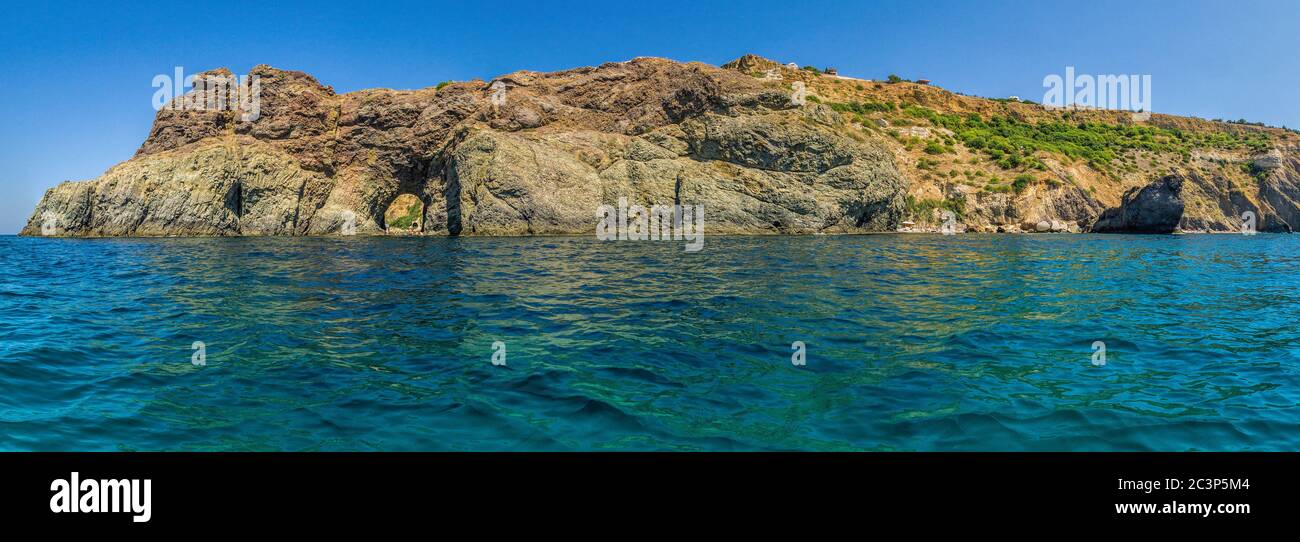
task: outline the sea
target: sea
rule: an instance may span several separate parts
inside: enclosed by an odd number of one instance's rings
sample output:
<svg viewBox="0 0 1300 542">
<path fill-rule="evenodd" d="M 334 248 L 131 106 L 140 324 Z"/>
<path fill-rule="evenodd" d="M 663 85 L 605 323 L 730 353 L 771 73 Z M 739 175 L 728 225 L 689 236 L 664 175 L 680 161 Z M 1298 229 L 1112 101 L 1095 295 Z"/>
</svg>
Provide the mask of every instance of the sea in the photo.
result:
<svg viewBox="0 0 1300 542">
<path fill-rule="evenodd" d="M 1300 237 L 1285 235 L 1116 235 L 881 234 L 825 236 L 708 236 L 699 251 L 687 251 L 682 241 L 601 241 L 591 237 L 394 237 L 67 239 L 0 237 L 0 450 L 357 451 L 785 451 L 1183 451 L 1296 450 L 1300 441 Z"/>
</svg>

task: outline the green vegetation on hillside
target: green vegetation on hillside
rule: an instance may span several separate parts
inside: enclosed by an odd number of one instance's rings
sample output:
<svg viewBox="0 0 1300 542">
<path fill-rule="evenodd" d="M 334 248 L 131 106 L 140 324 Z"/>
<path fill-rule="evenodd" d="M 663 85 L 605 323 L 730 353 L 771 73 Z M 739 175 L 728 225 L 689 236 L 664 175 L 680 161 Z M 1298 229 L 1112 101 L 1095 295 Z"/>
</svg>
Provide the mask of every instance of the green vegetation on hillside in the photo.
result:
<svg viewBox="0 0 1300 542">
<path fill-rule="evenodd" d="M 1266 150 L 1271 144 L 1271 137 L 1265 132 L 1196 132 L 1150 126 L 1112 124 L 1097 122 L 1068 122 L 1061 120 L 1032 123 L 1004 117 L 994 117 L 986 120 L 975 114 L 962 115 L 944 114 L 916 105 L 906 105 L 902 111 L 909 116 L 926 119 L 933 124 L 951 130 L 966 147 L 983 151 L 1006 170 L 1024 165 L 1042 170 L 1042 163 L 1032 156 L 1032 152 L 1041 151 L 1086 160 L 1096 169 L 1105 169 L 1123 153 L 1133 150 L 1189 155 L 1191 150 L 1200 148 Z"/>
<path fill-rule="evenodd" d="M 952 131 L 956 139 L 970 149 L 982 152 L 1004 169 L 1045 169 L 1045 165 L 1033 154 L 1040 151 L 1085 160 L 1096 170 L 1109 170 L 1112 162 L 1130 151 L 1143 150 L 1158 153 L 1180 154 L 1186 160 L 1194 149 L 1248 150 L 1258 152 L 1267 150 L 1272 142 L 1272 135 L 1261 131 L 1191 131 L 1144 125 L 1128 125 L 1097 122 L 1074 122 L 1067 119 L 1032 122 L 997 116 L 986 119 L 977 114 L 944 114 L 919 105 L 868 101 L 829 104 L 834 110 L 852 115 L 865 124 L 869 114 L 883 113 L 889 116 L 892 125 L 906 124 L 908 118 Z M 924 150 L 932 155 L 952 151 L 937 143 L 927 143 Z"/>
<path fill-rule="evenodd" d="M 393 219 L 387 226 L 391 229 L 395 229 L 402 230 L 409 229 L 420 217 L 422 210 L 422 203 L 417 200 L 406 207 L 406 212 L 402 215 Z"/>
<path fill-rule="evenodd" d="M 835 110 L 841 112 L 855 113 L 860 115 L 875 112 L 893 112 L 899 107 L 892 101 L 880 102 L 868 101 L 866 102 L 852 102 L 846 103 L 838 102 L 828 104 Z"/>
<path fill-rule="evenodd" d="M 1015 177 L 1012 182 L 1011 187 L 1014 192 L 1018 194 L 1024 191 L 1035 179 L 1033 175 L 1027 174 L 1020 174 Z"/>
<path fill-rule="evenodd" d="M 908 194 L 905 199 L 905 211 L 907 216 L 922 218 L 927 218 L 931 216 L 933 210 L 940 209 L 952 211 L 958 220 L 962 219 L 965 209 L 965 199 L 961 198 L 937 199 L 918 199 Z"/>
</svg>

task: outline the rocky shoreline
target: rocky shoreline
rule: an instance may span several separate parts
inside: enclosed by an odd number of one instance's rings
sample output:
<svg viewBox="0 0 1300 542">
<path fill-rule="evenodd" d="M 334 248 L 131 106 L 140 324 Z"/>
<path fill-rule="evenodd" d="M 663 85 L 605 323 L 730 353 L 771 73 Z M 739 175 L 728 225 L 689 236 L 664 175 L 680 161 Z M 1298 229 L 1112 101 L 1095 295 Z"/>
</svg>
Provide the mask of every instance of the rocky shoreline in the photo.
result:
<svg viewBox="0 0 1300 542">
<path fill-rule="evenodd" d="M 642 205 L 705 205 L 707 234 L 818 234 L 940 231 L 947 216 L 956 231 L 1018 233 L 1240 231 L 1245 211 L 1258 218 L 1258 231 L 1288 231 L 1300 218 L 1300 144 L 1283 133 L 1265 132 L 1276 142 L 1267 152 L 1232 150 L 1193 156 L 1180 169 L 1135 150 L 1136 173 L 1106 177 L 1086 165 L 1040 151 L 1029 166 L 994 165 L 942 126 L 896 126 L 927 122 L 911 104 L 872 121 L 835 100 L 900 98 L 969 115 L 1039 115 L 1041 107 L 956 96 L 935 87 L 816 76 L 749 56 L 722 67 L 649 58 L 555 72 L 515 72 L 490 81 L 454 82 L 414 91 L 375 89 L 339 94 L 304 73 L 259 66 L 250 73 L 261 80 L 260 114 L 249 122 L 237 111 L 161 110 L 137 154 L 93 180 L 63 183 L 47 191 L 20 235 L 82 237 L 329 235 L 581 235 L 594 232 L 599 208 L 625 198 Z M 1001 166 L 1023 169 L 1014 191 L 996 178 L 978 191 L 968 180 L 995 177 Z M 812 98 L 804 103 L 791 94 L 796 82 L 807 86 Z M 1151 122 L 1161 126 L 1187 120 L 1156 114 Z M 198 89 L 180 99 L 204 102 Z"/>
</svg>

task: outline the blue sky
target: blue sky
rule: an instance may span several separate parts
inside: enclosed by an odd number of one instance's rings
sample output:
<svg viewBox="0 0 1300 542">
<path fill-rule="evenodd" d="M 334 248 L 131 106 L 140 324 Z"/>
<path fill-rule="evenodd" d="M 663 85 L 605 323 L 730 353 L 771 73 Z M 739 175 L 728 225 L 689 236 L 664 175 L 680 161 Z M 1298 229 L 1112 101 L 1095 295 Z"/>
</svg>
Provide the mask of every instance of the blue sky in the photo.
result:
<svg viewBox="0 0 1300 542">
<path fill-rule="evenodd" d="M 225 65 L 241 75 L 258 63 L 305 71 L 341 92 L 373 87 L 420 88 L 445 80 L 485 79 L 519 69 L 553 70 L 649 55 L 720 64 L 748 52 L 787 62 L 837 67 L 843 75 L 877 78 L 894 72 L 906 78 L 927 78 L 948 89 L 975 95 L 1042 99 L 1042 79 L 1073 65 L 1080 74 L 1152 74 L 1152 109 L 1157 112 L 1249 120 L 1300 128 L 1300 1 L 1277 1 L 981 2 L 913 1 L 849 2 L 784 1 L 524 2 L 241 2 L 11 3 L 0 18 L 0 165 L 0 235 L 18 231 L 45 189 L 63 180 L 91 178 L 131 156 L 146 135 L 153 119 L 151 79 L 182 65 L 188 74 Z"/>
</svg>

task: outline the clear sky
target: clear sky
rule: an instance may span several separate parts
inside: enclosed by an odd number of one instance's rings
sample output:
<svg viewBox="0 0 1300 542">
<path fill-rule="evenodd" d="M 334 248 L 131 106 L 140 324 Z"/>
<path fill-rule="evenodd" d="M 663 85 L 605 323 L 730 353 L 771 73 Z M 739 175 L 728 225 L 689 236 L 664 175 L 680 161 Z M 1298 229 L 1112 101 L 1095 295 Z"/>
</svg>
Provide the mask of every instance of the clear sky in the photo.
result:
<svg viewBox="0 0 1300 542">
<path fill-rule="evenodd" d="M 1079 74 L 1151 74 L 1153 111 L 1300 127 L 1300 1 L 966 1 L 739 1 L 681 0 L 568 2 L 528 1 L 312 2 L 223 0 L 212 2 L 9 2 L 0 20 L 0 234 L 16 233 L 46 189 L 63 180 L 92 178 L 133 154 L 153 122 L 151 78 L 182 65 L 188 74 L 225 65 L 241 75 L 258 63 L 308 72 L 340 92 L 376 87 L 419 88 L 447 80 L 486 79 L 518 69 L 553 70 L 649 55 L 719 64 L 749 52 L 786 62 L 837 67 L 842 75 L 879 79 L 892 72 L 907 78 L 927 78 L 947 89 L 974 95 L 1042 100 L 1044 77 L 1074 66 Z"/>
</svg>

